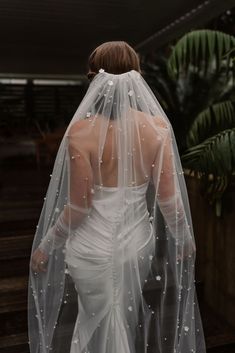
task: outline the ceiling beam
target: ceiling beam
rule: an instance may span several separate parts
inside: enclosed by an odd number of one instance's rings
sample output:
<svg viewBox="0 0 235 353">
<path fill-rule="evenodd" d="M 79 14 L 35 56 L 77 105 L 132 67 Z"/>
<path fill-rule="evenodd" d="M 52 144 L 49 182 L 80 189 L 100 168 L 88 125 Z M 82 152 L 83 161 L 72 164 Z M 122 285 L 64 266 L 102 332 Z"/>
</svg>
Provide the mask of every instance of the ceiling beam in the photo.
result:
<svg viewBox="0 0 235 353">
<path fill-rule="evenodd" d="M 75 81 L 73 80 L 84 82 L 88 81 L 87 76 L 82 74 L 52 74 L 24 73 L 8 73 L 0 72 L 0 79 L 25 79 L 30 80 L 35 79 L 54 80 L 58 80 Z"/>
<path fill-rule="evenodd" d="M 143 53 L 147 53 L 153 50 L 160 48 L 174 39 L 184 34 L 188 31 L 192 30 L 193 27 L 197 27 L 201 25 L 218 16 L 225 11 L 235 6 L 235 0 L 207 0 L 202 3 L 188 12 L 173 21 L 143 41 L 134 46 L 136 51 Z"/>
</svg>

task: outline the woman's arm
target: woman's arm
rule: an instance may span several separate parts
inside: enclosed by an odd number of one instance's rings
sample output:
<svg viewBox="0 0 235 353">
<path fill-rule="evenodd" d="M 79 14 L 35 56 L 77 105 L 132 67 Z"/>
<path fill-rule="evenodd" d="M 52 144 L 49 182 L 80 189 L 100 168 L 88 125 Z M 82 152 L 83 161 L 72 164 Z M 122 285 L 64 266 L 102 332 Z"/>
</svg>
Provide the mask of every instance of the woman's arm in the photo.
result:
<svg viewBox="0 0 235 353">
<path fill-rule="evenodd" d="M 162 126 L 165 131 L 164 138 L 162 139 L 163 145 L 159 147 L 159 152 L 156 157 L 152 176 L 156 191 L 156 199 L 171 235 L 175 238 L 177 244 L 181 245 L 192 244 L 193 240 L 190 227 L 189 226 L 182 198 L 181 190 L 177 173 L 182 173 L 182 171 L 177 171 L 176 167 L 172 142 L 172 138 L 171 127 L 165 123 Z"/>
<path fill-rule="evenodd" d="M 77 122 L 76 126 L 71 128 L 67 138 L 68 140 L 68 157 L 67 159 L 69 176 L 68 177 L 69 182 L 68 189 L 68 203 L 65 205 L 56 222 L 48 231 L 46 235 L 42 240 L 38 248 L 48 254 L 52 249 L 61 247 L 65 242 L 69 234 L 75 230 L 86 216 L 89 214 L 91 208 L 93 188 L 93 175 L 90 161 L 89 146 L 88 142 L 83 140 L 82 136 L 78 134 L 79 125 Z"/>
</svg>

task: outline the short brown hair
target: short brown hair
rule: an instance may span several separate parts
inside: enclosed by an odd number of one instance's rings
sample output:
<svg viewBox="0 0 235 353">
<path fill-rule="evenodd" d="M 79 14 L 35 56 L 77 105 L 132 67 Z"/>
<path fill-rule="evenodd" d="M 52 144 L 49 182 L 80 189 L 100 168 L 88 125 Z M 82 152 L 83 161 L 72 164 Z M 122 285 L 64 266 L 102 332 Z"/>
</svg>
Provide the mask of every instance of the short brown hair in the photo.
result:
<svg viewBox="0 0 235 353">
<path fill-rule="evenodd" d="M 87 78 L 92 79 L 99 71 L 99 69 L 104 69 L 106 72 L 114 74 L 121 74 L 127 72 L 131 70 L 135 70 L 141 73 L 140 66 L 140 62 L 138 54 L 135 51 L 129 44 L 124 41 L 109 41 L 111 42 L 106 42 L 97 47 L 90 55 L 88 61 L 88 69 Z"/>
</svg>

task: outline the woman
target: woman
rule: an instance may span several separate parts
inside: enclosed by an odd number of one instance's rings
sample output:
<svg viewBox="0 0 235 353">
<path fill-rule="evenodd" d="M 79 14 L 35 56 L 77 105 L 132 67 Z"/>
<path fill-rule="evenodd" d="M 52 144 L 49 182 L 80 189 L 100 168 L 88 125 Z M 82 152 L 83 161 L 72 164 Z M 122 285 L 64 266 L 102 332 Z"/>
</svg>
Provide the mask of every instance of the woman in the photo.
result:
<svg viewBox="0 0 235 353">
<path fill-rule="evenodd" d="M 170 122 L 140 72 L 139 58 L 135 51 L 125 42 L 107 42 L 96 48 L 89 58 L 89 69 L 88 76 L 91 81 L 88 91 L 69 124 L 59 149 L 32 248 L 28 298 L 29 307 L 28 316 L 30 345 L 31 353 L 42 352 L 99 353 L 135 353 L 139 352 L 172 353 L 205 353 L 205 347 L 194 284 L 195 243 L 185 182 L 173 131 Z M 75 289 L 77 298 L 78 315 L 72 299 Z M 68 285 L 70 277 L 74 286 Z"/>
</svg>

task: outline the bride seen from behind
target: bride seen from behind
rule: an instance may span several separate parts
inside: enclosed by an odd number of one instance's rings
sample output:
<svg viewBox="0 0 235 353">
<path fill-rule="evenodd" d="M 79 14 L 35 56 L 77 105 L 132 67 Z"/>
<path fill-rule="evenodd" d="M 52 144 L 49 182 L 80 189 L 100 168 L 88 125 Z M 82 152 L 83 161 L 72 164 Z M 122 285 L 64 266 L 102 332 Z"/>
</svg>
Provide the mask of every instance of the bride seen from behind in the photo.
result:
<svg viewBox="0 0 235 353">
<path fill-rule="evenodd" d="M 70 292 L 65 293 L 66 276 L 70 276 L 77 294 L 78 312 L 71 329 L 68 353 L 142 353 L 146 352 L 167 353 L 205 353 L 205 344 L 194 283 L 195 243 L 186 187 L 174 134 L 169 120 L 141 74 L 138 55 L 126 42 L 115 41 L 104 43 L 94 50 L 88 59 L 90 85 L 86 94 L 70 122 L 59 148 L 32 248 L 28 297 L 28 321 L 31 353 L 42 352 L 59 352 L 61 345 L 55 338 L 57 332 L 67 332 L 68 326 L 61 318 L 63 309 L 69 314 L 73 308 L 62 304 L 64 296 L 70 297 Z"/>
</svg>

